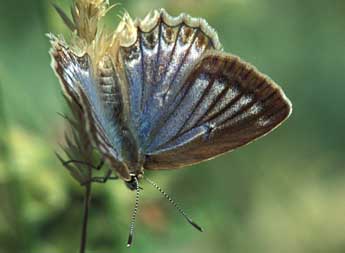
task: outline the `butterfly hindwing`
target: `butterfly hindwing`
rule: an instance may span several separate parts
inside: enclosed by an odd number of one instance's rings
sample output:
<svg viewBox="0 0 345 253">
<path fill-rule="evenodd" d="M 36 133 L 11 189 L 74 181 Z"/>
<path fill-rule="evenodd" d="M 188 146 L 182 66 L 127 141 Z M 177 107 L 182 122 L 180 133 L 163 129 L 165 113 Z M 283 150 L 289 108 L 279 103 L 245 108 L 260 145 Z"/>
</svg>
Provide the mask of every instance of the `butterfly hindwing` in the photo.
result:
<svg viewBox="0 0 345 253">
<path fill-rule="evenodd" d="M 278 86 L 267 77 L 258 72 L 255 68 L 244 62 L 237 57 L 219 52 L 210 52 L 202 58 L 183 84 L 183 97 L 170 114 L 166 116 L 164 123 L 156 133 L 147 149 L 145 169 L 166 169 L 180 167 L 200 162 L 234 149 L 243 145 L 269 132 L 289 116 L 291 109 L 290 103 Z"/>
</svg>

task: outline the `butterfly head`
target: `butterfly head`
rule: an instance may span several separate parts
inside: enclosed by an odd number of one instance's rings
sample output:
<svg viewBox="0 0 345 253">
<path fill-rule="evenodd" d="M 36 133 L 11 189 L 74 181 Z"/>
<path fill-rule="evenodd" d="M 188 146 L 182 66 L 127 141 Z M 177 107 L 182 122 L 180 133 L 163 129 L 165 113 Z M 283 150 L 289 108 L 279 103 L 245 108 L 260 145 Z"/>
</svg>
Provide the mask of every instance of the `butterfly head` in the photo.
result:
<svg viewBox="0 0 345 253">
<path fill-rule="evenodd" d="M 143 167 L 144 161 L 142 156 L 138 150 L 136 144 L 131 145 L 133 146 L 128 146 L 126 150 L 132 150 L 129 152 L 123 151 L 123 155 L 127 158 L 123 161 L 127 169 L 125 173 L 122 178 L 123 178 L 128 188 L 132 190 L 136 190 L 138 185 L 137 184 L 138 181 L 143 178 L 144 174 L 144 169 Z"/>
<path fill-rule="evenodd" d="M 142 164 L 133 164 L 133 162 L 123 161 L 124 162 L 115 161 L 111 156 L 111 159 L 108 158 L 111 167 L 113 171 L 117 176 L 119 178 L 123 180 L 127 187 L 131 190 L 136 190 L 138 185 L 137 182 L 144 177 L 144 170 Z"/>
<path fill-rule="evenodd" d="M 141 172 L 137 174 L 131 174 L 131 179 L 129 181 L 125 181 L 126 186 L 131 190 L 133 190 L 133 191 L 138 189 L 139 185 L 138 186 L 138 181 L 143 178 L 143 172 Z"/>
</svg>

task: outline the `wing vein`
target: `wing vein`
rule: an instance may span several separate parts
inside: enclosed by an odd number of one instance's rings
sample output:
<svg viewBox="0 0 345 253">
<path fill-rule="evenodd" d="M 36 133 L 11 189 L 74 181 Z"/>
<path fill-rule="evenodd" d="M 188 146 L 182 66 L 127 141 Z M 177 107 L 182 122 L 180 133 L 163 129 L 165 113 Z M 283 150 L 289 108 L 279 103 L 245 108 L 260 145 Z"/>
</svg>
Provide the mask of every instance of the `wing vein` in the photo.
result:
<svg viewBox="0 0 345 253">
<path fill-rule="evenodd" d="M 236 117 L 237 116 L 244 112 L 248 111 L 254 104 L 258 102 L 256 99 L 253 99 L 252 101 L 243 107 L 235 113 L 229 117 L 228 117 L 224 119 L 219 122 L 218 121 L 218 125 L 222 125 L 227 123 L 226 122 L 230 121 Z M 273 91 L 273 92 L 269 94 L 263 99 L 259 102 L 263 103 L 272 97 L 276 92 L 277 91 Z M 256 87 L 261 87 L 263 83 L 261 83 Z"/>
<path fill-rule="evenodd" d="M 164 71 L 161 71 L 164 73 L 170 64 L 172 60 L 173 55 L 174 55 L 178 38 L 183 24 L 181 23 L 178 27 L 178 32 L 177 30 L 176 36 L 172 50 L 169 57 L 169 61 L 164 67 Z M 152 140 L 151 135 L 152 137 L 152 132 L 157 131 L 160 127 L 161 121 L 160 119 L 157 123 L 156 128 L 152 128 L 147 134 L 145 141 L 147 143 L 146 147 L 148 147 L 150 144 Z M 163 75 L 159 81 L 157 80 L 156 88 L 155 86 L 154 89 L 158 89 L 162 84 L 161 85 Z M 154 91 L 152 92 L 157 92 L 155 91 Z"/>
<path fill-rule="evenodd" d="M 158 79 L 159 67 L 159 61 L 161 53 L 161 45 L 162 23 L 163 23 L 160 19 L 159 23 L 158 38 L 158 46 L 156 59 L 155 64 L 154 79 L 153 77 L 154 83 L 151 85 L 154 87 L 150 87 L 150 91 L 146 98 L 145 99 L 143 111 L 146 112 L 149 104 L 149 98 L 151 98 L 153 96 L 155 87 L 154 84 L 155 84 L 160 80 L 156 80 Z M 140 124 L 138 125 L 142 124 L 142 119 L 141 117 Z"/>
<path fill-rule="evenodd" d="M 165 116 L 161 117 L 161 118 L 157 124 L 157 125 L 150 134 L 150 143 L 147 145 L 149 146 L 151 145 L 155 137 L 158 133 L 161 127 L 163 127 L 165 124 L 170 118 L 174 113 L 182 102 L 189 90 L 191 86 L 192 85 L 189 85 L 186 90 L 182 97 L 173 110 Z M 197 29 L 195 33 L 191 43 L 187 50 L 187 51 L 182 60 L 173 78 L 169 84 L 168 88 L 164 96 L 167 94 L 171 87 L 172 82 L 173 83 L 181 69 L 181 68 L 188 56 L 191 50 L 191 48 L 194 44 L 196 40 L 198 32 L 201 30 Z M 171 103 L 168 106 L 169 109 L 170 105 L 175 103 L 178 95 L 182 90 L 184 88 L 182 84 L 181 87 L 176 93 L 173 98 Z M 182 26 L 181 24 L 179 30 L 178 34 L 180 33 Z M 175 40 L 175 44 L 174 48 L 175 48 L 177 40 Z M 178 35 L 177 38 L 179 37 Z M 164 97 L 163 100 L 165 99 Z"/>
<path fill-rule="evenodd" d="M 188 131 L 201 124 L 199 123 L 203 121 L 207 118 L 207 116 L 215 107 L 219 101 L 221 101 L 228 92 L 232 85 L 227 85 L 225 89 L 218 95 L 216 97 L 211 104 L 203 116 L 202 116 L 197 120 L 195 124 L 188 129 Z M 234 60 L 229 67 L 228 72 L 229 72 L 233 69 L 236 64 L 236 60 Z"/>
<path fill-rule="evenodd" d="M 207 122 L 207 121 L 211 121 L 213 120 L 224 113 L 226 111 L 237 102 L 240 100 L 240 99 L 244 94 L 240 92 L 226 105 L 226 106 L 208 118 L 207 119 L 207 115 L 206 115 L 200 120 L 199 125 L 201 125 Z"/>
<path fill-rule="evenodd" d="M 158 39 L 158 44 L 157 55 L 155 65 L 156 63 L 155 70 L 155 75 L 154 79 L 153 79 L 155 83 L 159 80 L 157 80 L 159 65 L 159 60 L 161 52 L 161 41 L 162 37 L 161 39 L 162 27 L 162 21 L 159 21 Z"/>
<path fill-rule="evenodd" d="M 166 64 L 165 69 L 166 70 L 170 64 L 172 60 L 173 55 L 174 55 L 178 38 L 182 28 L 183 23 L 181 23 L 178 27 L 178 32 L 177 30 L 176 37 L 174 43 L 174 45 L 170 54 L 169 61 L 169 62 L 170 63 Z M 146 147 L 148 147 L 151 143 L 153 139 L 152 137 L 152 133 L 153 131 L 153 136 L 157 135 L 156 134 L 155 132 L 159 130 L 162 120 L 159 120 L 157 123 L 156 127 L 150 130 L 150 132 L 148 134 L 147 144 Z M 159 79 L 159 82 L 163 81 L 162 80 L 162 76 L 160 81 Z M 157 84 L 157 87 L 160 87 L 158 86 L 162 84 Z"/>
<path fill-rule="evenodd" d="M 190 53 L 191 49 L 195 42 L 198 34 L 200 30 L 198 28 L 194 33 L 192 41 L 185 54 L 181 62 L 178 67 L 177 71 L 174 74 L 173 78 L 170 82 L 167 90 L 165 94 L 167 94 L 175 80 L 181 69 Z M 181 92 L 182 87 L 181 88 L 178 92 L 177 91 L 173 99 L 173 102 L 175 102 L 175 100 L 179 92 L 180 90 Z M 180 85 L 182 86 L 184 85 Z M 164 98 L 163 99 L 164 101 Z"/>
<path fill-rule="evenodd" d="M 167 145 L 168 145 L 181 136 L 193 128 L 189 128 L 189 130 L 184 130 L 186 131 L 181 132 L 188 122 L 188 121 L 193 115 L 196 110 L 203 100 L 204 97 L 208 95 L 214 83 L 215 79 L 214 77 L 209 83 L 203 94 L 200 98 L 197 103 L 194 107 L 192 111 L 189 115 L 187 119 L 180 128 L 176 134 L 167 141 L 164 143 L 159 145 L 157 149 L 160 149 L 162 146 Z"/>
<path fill-rule="evenodd" d="M 145 82 L 145 78 L 146 74 L 145 71 L 144 56 L 143 51 L 143 47 L 142 43 L 143 43 L 141 32 L 140 31 L 139 42 L 141 54 L 141 58 L 142 76 L 142 85 L 141 89 L 140 106 L 140 111 L 142 111 L 143 105 L 144 96 L 145 92 L 145 86 L 146 86 Z"/>
<path fill-rule="evenodd" d="M 183 124 L 180 128 L 179 130 L 174 137 L 173 136 L 169 142 L 173 140 L 174 138 L 179 137 L 176 135 L 182 135 L 189 131 L 183 131 L 181 134 L 181 132 L 187 124 L 190 119 L 193 115 L 194 113 L 200 105 L 205 97 L 208 95 L 215 81 L 215 78 L 212 78 L 202 95 L 195 106 L 194 106 L 192 110 Z"/>
</svg>

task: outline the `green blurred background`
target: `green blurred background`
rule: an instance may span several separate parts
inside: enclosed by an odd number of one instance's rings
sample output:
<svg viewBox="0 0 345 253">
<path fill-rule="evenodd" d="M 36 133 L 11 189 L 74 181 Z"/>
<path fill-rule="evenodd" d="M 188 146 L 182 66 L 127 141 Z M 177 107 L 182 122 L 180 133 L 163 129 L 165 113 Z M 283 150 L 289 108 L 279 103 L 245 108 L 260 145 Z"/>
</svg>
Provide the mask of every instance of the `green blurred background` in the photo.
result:
<svg viewBox="0 0 345 253">
<path fill-rule="evenodd" d="M 345 115 L 344 111 L 345 83 L 345 1 L 341 0 L 182 0 L 130 0 L 121 2 L 121 6 L 112 11 L 107 18 L 110 27 L 114 28 L 119 20 L 117 13 L 125 7 L 133 17 L 142 17 L 151 9 L 164 7 L 173 15 L 185 12 L 206 18 L 217 31 L 226 51 L 233 53 L 252 63 L 282 86 L 295 108 L 290 119 L 278 129 L 263 139 L 232 153 L 187 169 L 149 173 L 154 180 L 177 200 L 193 218 L 204 226 L 205 233 L 196 232 L 157 191 L 145 183 L 136 230 L 134 246 L 129 251 L 125 246 L 134 199 L 134 192 L 129 192 L 122 182 L 110 182 L 105 185 L 94 185 L 93 192 L 88 247 L 88 252 L 161 252 L 166 253 L 221 252 L 290 253 L 345 252 Z M 67 33 L 66 28 L 47 0 L 0 0 L 0 248 L 0 252 L 78 252 L 84 191 L 60 165 L 54 154 L 63 137 L 65 123 L 56 113 L 67 111 L 57 80 L 50 68 L 49 43 L 45 36 L 46 32 Z M 55 1 L 66 11 L 71 0 Z"/>
</svg>

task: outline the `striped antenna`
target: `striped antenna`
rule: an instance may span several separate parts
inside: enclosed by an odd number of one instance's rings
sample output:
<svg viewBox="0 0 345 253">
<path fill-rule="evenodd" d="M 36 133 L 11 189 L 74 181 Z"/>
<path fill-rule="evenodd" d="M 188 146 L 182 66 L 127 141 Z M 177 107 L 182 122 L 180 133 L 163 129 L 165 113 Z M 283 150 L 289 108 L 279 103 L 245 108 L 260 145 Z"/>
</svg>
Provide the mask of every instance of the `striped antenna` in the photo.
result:
<svg viewBox="0 0 345 253">
<path fill-rule="evenodd" d="M 130 247 L 132 244 L 133 239 L 134 235 L 134 231 L 136 218 L 138 210 L 139 205 L 140 193 L 141 188 L 140 188 L 138 180 L 135 176 L 134 179 L 136 183 L 136 194 L 135 205 L 132 216 L 130 226 L 129 236 L 128 238 L 127 247 Z"/>
<path fill-rule="evenodd" d="M 171 203 L 178 211 L 187 221 L 190 224 L 196 229 L 201 232 L 203 232 L 203 231 L 202 227 L 195 223 L 184 211 L 174 200 L 153 181 L 146 177 L 144 177 L 145 180 L 155 188 Z"/>
</svg>

